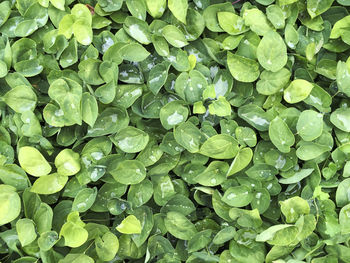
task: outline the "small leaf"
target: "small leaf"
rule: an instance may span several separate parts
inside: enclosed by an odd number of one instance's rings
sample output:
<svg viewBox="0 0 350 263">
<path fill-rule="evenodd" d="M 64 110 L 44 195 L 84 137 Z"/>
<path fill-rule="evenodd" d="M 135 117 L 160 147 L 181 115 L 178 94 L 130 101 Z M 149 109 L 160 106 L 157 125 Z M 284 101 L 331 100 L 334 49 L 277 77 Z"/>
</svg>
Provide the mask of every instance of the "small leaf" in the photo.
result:
<svg viewBox="0 0 350 263">
<path fill-rule="evenodd" d="M 173 46 L 179 48 L 181 48 L 187 45 L 188 45 L 188 43 L 186 39 L 184 34 L 176 27 L 172 25 L 166 25 L 162 30 L 162 34 L 165 39 Z M 179 0 L 181 1 L 183 0 Z"/>
<path fill-rule="evenodd" d="M 312 110 L 304 110 L 300 115 L 296 127 L 299 134 L 305 142 L 306 141 L 310 141 L 314 140 L 320 136 L 321 136 L 323 129 L 323 115 Z"/>
<path fill-rule="evenodd" d="M 56 193 L 62 190 L 68 180 L 68 176 L 63 176 L 56 173 L 52 173 L 54 174 L 46 175 L 42 176 L 35 181 L 30 191 L 38 194 L 48 195 L 51 194 Z"/>
<path fill-rule="evenodd" d="M 244 149 L 240 149 L 239 151 L 232 162 L 226 174 L 226 176 L 230 176 L 240 171 L 246 167 L 251 162 L 253 155 L 253 153 L 251 149 L 249 148 L 242 148 Z"/>
<path fill-rule="evenodd" d="M 77 211 L 81 213 L 86 211 L 89 210 L 95 201 L 97 195 L 97 191 L 96 187 L 94 188 L 86 188 L 79 191 L 75 197 L 72 206 L 72 211 Z"/>
<path fill-rule="evenodd" d="M 119 247 L 119 243 L 118 239 L 114 234 L 110 232 L 106 232 L 102 237 L 97 237 L 95 241 L 96 251 L 99 258 L 104 261 L 112 261 L 118 251 Z"/>
<path fill-rule="evenodd" d="M 308 202 L 302 198 L 298 196 L 295 196 L 284 201 L 280 201 L 281 209 L 281 210 L 283 214 L 286 218 L 286 222 L 288 223 L 292 223 L 296 222 L 298 218 L 302 215 L 304 215 L 309 214 L 310 210 L 310 208 Z"/>
<path fill-rule="evenodd" d="M 186 24 L 186 20 L 188 5 L 188 0 L 169 0 L 168 3 L 168 7 L 169 9 L 176 18 L 183 23 Z"/>
<path fill-rule="evenodd" d="M 269 135 L 270 139 L 275 146 L 282 152 L 284 153 L 288 153 L 290 151 L 290 147 L 294 145 L 295 141 L 294 135 L 293 134 L 290 130 L 286 123 L 279 117 L 277 116 L 276 118 L 271 121 L 269 128 Z"/>
<path fill-rule="evenodd" d="M 333 125 L 339 129 L 346 132 L 350 132 L 350 109 L 346 108 L 339 108 L 337 109 L 331 113 L 330 120 Z"/>
<path fill-rule="evenodd" d="M 71 247 L 74 248 L 78 247 L 82 245 L 87 241 L 88 237 L 88 231 L 84 228 L 85 224 L 80 218 L 78 212 L 72 212 L 68 214 L 67 218 L 67 222 L 64 223 L 60 231 L 60 236 L 64 236 L 64 242 L 65 246 Z"/>
<path fill-rule="evenodd" d="M 23 85 L 19 85 L 6 93 L 3 98 L 7 105 L 12 108 L 15 112 L 22 113 L 28 111 L 32 111 L 36 108 L 37 97 L 30 87 Z"/>
<path fill-rule="evenodd" d="M 84 92 L 82 96 L 82 117 L 83 121 L 87 123 L 90 127 L 93 127 L 98 116 L 98 105 L 96 100 L 94 96 L 87 92 Z"/>
<path fill-rule="evenodd" d="M 223 134 L 219 134 L 211 137 L 204 143 L 200 149 L 200 153 L 206 156 L 217 159 L 230 159 L 234 157 L 235 157 L 239 150 L 238 146 L 238 142 L 231 136 Z"/>
<path fill-rule="evenodd" d="M 28 146 L 27 146 L 20 148 L 18 155 L 18 159 L 21 166 L 25 171 L 31 175 L 38 177 L 48 175 L 51 171 L 51 167 L 44 157 L 36 148 Z"/>
<path fill-rule="evenodd" d="M 78 153 L 76 153 L 70 149 L 64 149 L 56 156 L 55 161 L 55 165 L 57 169 L 57 174 L 68 176 L 73 175 L 79 172 L 80 170 L 80 157 Z"/>
<path fill-rule="evenodd" d="M 259 64 L 255 61 L 251 59 L 247 58 L 228 52 L 227 59 L 227 64 L 230 71 L 233 77 L 237 80 L 243 82 L 253 82 L 258 78 L 260 73 L 259 70 Z"/>
<path fill-rule="evenodd" d="M 133 215 L 130 215 L 126 217 L 116 228 L 120 233 L 127 234 L 140 234 L 141 232 L 141 224 L 139 220 Z"/>
<path fill-rule="evenodd" d="M 50 2 L 54 7 L 63 11 L 65 11 L 65 0 L 50 0 Z"/>
<path fill-rule="evenodd" d="M 308 97 L 313 87 L 313 84 L 305 80 L 301 79 L 297 79 L 297 80 L 292 81 L 290 85 L 284 91 L 284 100 L 289 103 L 292 104 L 302 101 Z"/>
<path fill-rule="evenodd" d="M 223 198 L 222 196 L 222 201 L 231 206 L 236 207 L 243 207 L 247 205 L 252 201 L 253 197 L 253 195 L 250 188 L 244 185 L 240 186 L 237 186 L 228 188 L 225 192 Z"/>
<path fill-rule="evenodd" d="M 0 187 L 0 226 L 4 225 L 11 222 L 12 221 L 17 218 L 21 210 L 21 200 L 19 196 L 15 191 L 15 188 L 11 186 L 1 184 Z"/>
<path fill-rule="evenodd" d="M 182 214 L 177 212 L 171 211 L 173 212 L 168 212 L 164 220 L 164 223 L 167 230 L 174 236 L 182 240 L 190 240 L 197 232 L 197 231 L 193 223 L 189 220 Z"/>
<path fill-rule="evenodd" d="M 283 40 L 281 36 L 277 32 L 273 31 L 270 31 L 264 35 L 257 48 L 257 57 L 259 62 L 265 69 L 273 72 L 277 72 L 283 68 L 287 62 L 287 49 Z"/>
<path fill-rule="evenodd" d="M 16 222 L 16 229 L 18 236 L 18 238 L 22 246 L 25 246 L 31 243 L 36 239 L 37 235 L 35 229 L 34 223 L 32 220 L 25 218 L 23 219 L 21 219 Z"/>
</svg>

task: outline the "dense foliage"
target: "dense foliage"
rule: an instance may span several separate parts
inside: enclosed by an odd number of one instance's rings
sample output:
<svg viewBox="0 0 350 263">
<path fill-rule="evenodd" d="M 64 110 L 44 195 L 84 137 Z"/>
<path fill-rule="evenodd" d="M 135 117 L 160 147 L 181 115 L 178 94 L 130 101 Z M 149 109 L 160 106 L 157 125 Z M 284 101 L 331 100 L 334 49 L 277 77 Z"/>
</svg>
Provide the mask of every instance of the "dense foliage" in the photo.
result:
<svg viewBox="0 0 350 263">
<path fill-rule="evenodd" d="M 350 30 L 350 0 L 260 0 L 253 1 L 189 0 L 4 0 L 0 5 L 0 261 L 20 263 L 40 262 L 49 263 L 131 262 L 190 263 L 212 262 L 229 263 L 350 263 L 350 257 Z"/>
</svg>

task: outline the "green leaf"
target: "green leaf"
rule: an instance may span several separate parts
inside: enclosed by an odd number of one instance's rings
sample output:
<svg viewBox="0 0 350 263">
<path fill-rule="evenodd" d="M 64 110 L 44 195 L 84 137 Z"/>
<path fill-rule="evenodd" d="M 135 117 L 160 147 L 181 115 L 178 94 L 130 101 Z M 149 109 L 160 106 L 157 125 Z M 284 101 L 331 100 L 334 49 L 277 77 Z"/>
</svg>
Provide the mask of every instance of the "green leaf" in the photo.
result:
<svg viewBox="0 0 350 263">
<path fill-rule="evenodd" d="M 271 121 L 269 128 L 269 136 L 272 143 L 276 146 L 278 150 L 284 153 L 286 153 L 290 152 L 290 147 L 294 145 L 295 141 L 294 135 L 293 134 L 286 123 L 279 117 L 277 116 L 276 118 Z"/>
<path fill-rule="evenodd" d="M 237 186 L 228 188 L 225 192 L 223 198 L 222 196 L 222 201 L 231 206 L 236 207 L 243 207 L 247 205 L 252 201 L 253 197 L 251 190 L 248 186 L 243 185 L 241 186 Z"/>
<path fill-rule="evenodd" d="M 160 90 L 166 82 L 166 80 L 168 76 L 168 67 L 164 64 L 159 64 L 157 65 L 151 69 L 148 80 L 147 81 L 149 88 L 152 92 L 152 93 L 156 95 Z"/>
<path fill-rule="evenodd" d="M 90 127 L 93 127 L 95 123 L 98 116 L 98 105 L 96 100 L 94 96 L 87 92 L 86 92 L 82 94 L 82 100 L 81 98 L 82 103 L 81 108 L 82 106 L 82 120 L 87 123 Z"/>
<path fill-rule="evenodd" d="M 67 218 L 67 222 L 64 223 L 60 231 L 59 235 L 64 237 L 64 242 L 65 246 L 71 247 L 74 248 L 78 247 L 82 245 L 87 241 L 88 237 L 88 231 L 84 228 L 85 224 L 80 218 L 78 212 L 72 212 L 68 214 Z"/>
<path fill-rule="evenodd" d="M 271 31 L 272 29 L 266 16 L 262 11 L 256 8 L 251 8 L 253 9 L 248 9 L 244 10 L 243 16 L 245 23 L 246 26 L 249 26 L 252 31 L 259 35 L 263 36 Z"/>
<path fill-rule="evenodd" d="M 64 68 L 66 68 L 74 64 L 78 61 L 77 46 L 77 42 L 75 38 L 72 38 L 74 39 L 70 40 L 68 47 L 64 50 L 60 58 L 60 65 Z"/>
<path fill-rule="evenodd" d="M 292 104 L 302 101 L 308 97 L 311 92 L 313 88 L 313 84 L 305 80 L 299 79 L 295 80 L 293 80 L 290 84 L 284 91 L 284 100 L 289 103 Z"/>
<path fill-rule="evenodd" d="M 183 102 L 181 101 L 172 101 L 167 104 L 161 108 L 160 113 L 160 120 L 163 127 L 168 130 L 175 127 L 175 126 L 185 122 L 187 119 L 189 112 L 187 107 L 185 107 Z"/>
<path fill-rule="evenodd" d="M 50 2 L 54 7 L 63 11 L 65 11 L 65 0 L 50 0 Z"/>
<path fill-rule="evenodd" d="M 0 16 L 0 26 L 4 24 L 6 22 L 10 15 L 11 11 L 11 5 L 9 1 L 5 1 L 0 4 L 1 11 L 2 9 Z"/>
<path fill-rule="evenodd" d="M 300 146 L 297 150 L 296 153 L 298 158 L 305 161 L 314 159 L 318 157 L 322 154 L 330 150 L 328 146 L 312 142 L 303 142 L 303 140 L 300 144 Z"/>
<path fill-rule="evenodd" d="M 186 216 L 190 214 L 195 211 L 195 207 L 193 203 L 189 198 L 185 196 L 180 194 L 176 194 L 161 208 L 161 212 L 164 213 L 166 213 L 172 211 L 178 212 Z"/>
<path fill-rule="evenodd" d="M 165 10 L 166 6 L 166 0 L 145 0 L 147 8 L 147 12 L 154 18 L 158 18 L 162 16 Z"/>
<path fill-rule="evenodd" d="M 253 147 L 255 146 L 257 142 L 257 138 L 255 133 L 254 130 L 248 127 L 237 127 L 235 130 L 235 134 L 238 141 L 241 145 L 247 145 L 251 147 Z"/>
<path fill-rule="evenodd" d="M 80 157 L 78 153 L 76 153 L 70 149 L 64 149 L 56 156 L 55 161 L 55 165 L 57 169 L 57 174 L 68 176 L 73 175 L 79 172 L 80 170 Z"/>
<path fill-rule="evenodd" d="M 236 208 L 231 208 L 229 212 L 230 217 L 234 220 L 237 220 L 237 222 L 240 226 L 245 227 L 254 227 L 252 228 L 260 227 L 262 223 L 262 221 L 259 215 L 259 211 L 257 209 L 251 210 L 247 210 Z"/>
<path fill-rule="evenodd" d="M 56 193 L 62 190 L 66 184 L 68 180 L 67 176 L 60 175 L 56 173 L 55 173 L 48 175 L 44 175 L 37 179 L 36 180 L 33 185 L 30 191 L 38 194 L 48 195 L 51 194 Z"/>
<path fill-rule="evenodd" d="M 274 179 L 275 176 L 278 172 L 276 168 L 270 165 L 263 163 L 256 163 L 245 172 L 250 178 L 261 181 L 268 181 Z"/>
<path fill-rule="evenodd" d="M 282 184 L 291 184 L 300 182 L 302 180 L 310 175 L 314 170 L 315 169 L 301 169 L 301 170 L 297 172 L 292 176 L 287 178 L 283 178 L 278 181 Z"/>
<path fill-rule="evenodd" d="M 190 253 L 193 252 L 197 251 L 205 247 L 210 243 L 211 239 L 212 230 L 211 229 L 208 229 L 198 232 L 189 240 L 188 245 L 188 250 Z"/>
<path fill-rule="evenodd" d="M 92 17 L 91 13 L 89 9 L 86 5 L 82 4 L 78 3 L 80 4 L 75 4 L 71 10 L 71 14 L 76 18 L 74 19 L 80 19 L 85 21 L 88 26 L 91 26 Z"/>
<path fill-rule="evenodd" d="M 259 70 L 259 64 L 255 61 L 251 59 L 234 54 L 230 52 L 228 52 L 227 57 L 227 64 L 230 71 L 230 72 L 235 79 L 242 82 L 253 82 L 258 78 L 260 73 Z"/>
<path fill-rule="evenodd" d="M 104 83 L 104 81 L 100 75 L 99 72 L 99 68 L 101 64 L 101 61 L 97 59 L 88 58 L 88 59 L 81 61 L 78 66 L 79 70 L 78 74 L 80 75 L 78 76 L 89 84 L 94 85 L 99 85 Z"/>
<path fill-rule="evenodd" d="M 50 231 L 42 233 L 38 239 L 38 244 L 39 248 L 43 251 L 48 251 L 58 242 L 59 238 L 58 233 L 54 231 Z"/>
<path fill-rule="evenodd" d="M 312 141 L 321 136 L 323 129 L 323 115 L 312 110 L 304 110 L 300 115 L 296 127 L 299 134 L 305 142 L 306 141 Z"/>
<path fill-rule="evenodd" d="M 76 123 L 80 125 L 82 120 L 81 113 L 81 108 L 82 88 L 79 83 L 67 78 L 61 78 L 63 79 L 58 79 L 51 83 L 48 93 L 50 97 L 54 100 L 59 104 L 67 123 L 66 124 L 67 126 L 72 125 Z"/>
<path fill-rule="evenodd" d="M 95 188 L 86 188 L 80 190 L 75 197 L 72 206 L 72 211 L 77 211 L 81 213 L 86 211 L 89 210 L 95 201 L 97 194 L 97 189 Z"/>
<path fill-rule="evenodd" d="M 130 126 L 121 130 L 114 136 L 113 141 L 119 148 L 121 150 L 124 152 L 129 153 L 134 153 L 142 151 L 146 146 L 148 144 L 149 138 L 148 134 L 145 132 L 136 128 Z"/>
<path fill-rule="evenodd" d="M 218 245 L 223 244 L 228 241 L 234 238 L 234 237 L 236 233 L 235 228 L 231 226 L 227 226 L 219 231 L 215 236 L 213 240 L 213 243 Z"/>
<path fill-rule="evenodd" d="M 78 42 L 83 45 L 90 45 L 92 41 L 93 35 L 92 29 L 91 26 L 86 24 L 86 19 L 78 19 L 78 20 L 74 22 L 73 26 L 72 31 Z"/>
<path fill-rule="evenodd" d="M 37 234 L 36 234 L 34 222 L 32 220 L 25 218 L 23 219 L 21 219 L 16 222 L 16 229 L 18 236 L 18 238 L 20 242 L 23 247 L 30 244 L 31 243 L 37 238 Z"/>
<path fill-rule="evenodd" d="M 265 230 L 263 232 L 256 236 L 256 241 L 261 242 L 265 242 L 271 240 L 273 240 L 275 236 L 276 235 L 281 231 L 285 229 L 292 228 L 293 228 L 293 225 L 283 224 L 278 224 L 280 225 L 276 225 L 272 226 Z"/>
<path fill-rule="evenodd" d="M 339 129 L 346 132 L 350 132 L 350 125 L 349 127 L 350 119 L 349 117 L 350 109 L 346 108 L 339 108 L 337 109 L 331 113 L 330 120 L 333 125 Z"/>
<path fill-rule="evenodd" d="M 10 107 L 15 111 L 19 113 L 23 113 L 27 111 L 32 111 L 35 109 L 37 100 L 37 96 L 36 95 L 30 87 L 23 85 L 19 85 L 6 93 L 3 98 L 6 104 Z"/>
<path fill-rule="evenodd" d="M 0 217 L 0 225 L 4 225 L 11 222 L 19 216 L 21 209 L 21 200 L 19 196 L 15 191 L 15 188 L 11 186 L 2 184 L 0 186 L 0 212 L 1 210 Z"/>
<path fill-rule="evenodd" d="M 2 78 L 6 76 L 8 72 L 7 66 L 5 62 L 1 60 L 0 61 L 0 77 Z"/>
<path fill-rule="evenodd" d="M 127 234 L 137 234 L 141 233 L 141 229 L 142 230 L 140 221 L 133 215 L 130 215 L 126 217 L 116 228 L 120 233 Z"/>
<path fill-rule="evenodd" d="M 151 35 L 148 26 L 148 24 L 144 21 L 134 17 L 127 17 L 124 22 L 123 27 L 124 29 L 129 35 L 140 43 L 146 45 L 151 43 Z"/>
<path fill-rule="evenodd" d="M 144 166 L 140 161 L 134 160 L 124 160 L 126 161 L 122 161 L 117 164 L 116 168 L 111 171 L 110 172 L 115 180 L 120 183 L 128 185 L 131 184 L 137 184 L 139 183 L 145 178 L 146 174 L 146 170 Z"/>
<path fill-rule="evenodd" d="M 137 43 L 133 43 L 125 45 L 124 46 L 120 48 L 118 53 L 119 53 L 124 60 L 139 62 L 145 60 L 150 54 L 144 47 Z"/>
<path fill-rule="evenodd" d="M 203 135 L 202 134 L 198 128 L 190 122 L 186 122 L 181 124 L 174 130 L 174 137 L 177 143 L 182 146 L 190 152 L 193 153 L 198 152 L 200 147 L 200 143 Z"/>
<path fill-rule="evenodd" d="M 128 9 L 133 16 L 138 18 L 142 20 L 145 20 L 146 18 L 146 2 L 142 0 L 126 0 L 126 4 L 128 8 Z"/>
<path fill-rule="evenodd" d="M 350 96 L 350 91 L 348 83 L 349 83 L 350 79 L 350 72 L 349 68 L 345 62 L 339 61 L 337 65 L 337 69 L 336 74 L 337 85 L 340 91 L 344 93 L 348 96 Z"/>
<path fill-rule="evenodd" d="M 174 211 L 172 211 L 167 213 L 165 218 L 164 219 L 164 223 L 167 230 L 170 233 L 177 238 L 181 239 L 182 240 L 190 240 L 197 232 L 197 231 L 193 223 L 189 220 L 182 214 Z"/>
<path fill-rule="evenodd" d="M 336 192 L 336 203 L 338 207 L 343 207 L 349 203 L 350 199 L 349 197 L 350 197 L 348 193 L 350 184 L 350 179 L 348 178 L 339 183 Z"/>
<path fill-rule="evenodd" d="M 308 0 L 307 3 L 307 10 L 312 19 L 313 18 L 323 13 L 329 9 L 334 1 L 335 0 L 316 1 L 318 0 Z"/>
<path fill-rule="evenodd" d="M 59 23 L 58 32 L 58 34 L 62 34 L 63 35 L 68 39 L 70 39 L 73 33 L 73 25 L 75 21 L 75 17 L 72 15 L 65 15 L 61 20 Z"/>
<path fill-rule="evenodd" d="M 255 128 L 260 131 L 267 131 L 269 128 L 271 117 L 268 115 L 266 113 L 263 109 L 256 105 L 252 104 L 246 104 L 248 105 L 241 106 L 238 110 L 238 116 L 247 122 Z"/>
<path fill-rule="evenodd" d="M 178 0 L 180 1 L 173 0 L 169 0 L 168 3 L 168 7 L 169 9 L 176 18 L 183 23 L 186 24 L 186 19 L 188 7 L 188 0 Z"/>
<path fill-rule="evenodd" d="M 176 27 L 172 25 L 167 25 L 162 29 L 162 33 L 163 37 L 167 40 L 169 44 L 175 47 L 180 48 L 184 47 L 184 46 L 188 45 L 188 43 L 186 39 L 184 34 Z M 181 1 L 183 0 L 179 0 Z"/>
<path fill-rule="evenodd" d="M 261 73 L 260 78 L 256 85 L 257 90 L 260 94 L 267 95 L 272 95 L 277 93 L 286 86 L 289 82 L 290 77 L 291 75 L 290 71 L 285 68 L 282 68 L 282 69 L 275 72 L 266 71 L 266 70 Z"/>
<path fill-rule="evenodd" d="M 217 15 L 220 27 L 226 32 L 230 34 L 231 35 L 236 35 L 244 33 L 247 30 L 244 24 L 244 19 L 239 16 L 231 12 L 218 12 Z"/>
<path fill-rule="evenodd" d="M 195 181 L 200 184 L 206 186 L 214 186 L 218 185 L 222 183 L 226 180 L 226 175 L 228 171 L 229 167 L 227 163 L 226 162 L 216 161 L 212 161 L 205 170 L 194 178 Z"/>
<path fill-rule="evenodd" d="M 268 19 L 273 25 L 276 29 L 283 29 L 285 26 L 285 16 L 284 16 L 282 8 L 276 5 L 271 5 L 266 8 L 266 14 Z"/>
<path fill-rule="evenodd" d="M 302 215 L 306 215 L 310 213 L 310 208 L 308 202 L 304 199 L 300 197 L 296 196 L 280 202 L 281 207 L 281 211 L 285 217 L 287 223 L 292 223 L 296 222 L 298 218 Z"/>
<path fill-rule="evenodd" d="M 129 201 L 137 207 L 138 207 L 144 204 L 151 199 L 151 198 L 153 194 L 153 185 L 151 181 L 147 179 L 144 179 L 143 181 L 138 184 L 132 185 L 130 187 L 128 192 L 127 199 Z"/>
<path fill-rule="evenodd" d="M 273 31 L 270 31 L 264 35 L 257 48 L 257 57 L 259 62 L 265 69 L 273 72 L 277 72 L 283 68 L 287 62 L 287 49 L 283 40 L 281 36 L 277 32 Z"/>
<path fill-rule="evenodd" d="M 298 44 L 299 40 L 299 36 L 297 31 L 296 30 L 292 25 L 288 23 L 285 28 L 285 36 L 284 34 L 285 41 L 288 47 L 292 49 L 295 49 L 297 44 Z"/>
<path fill-rule="evenodd" d="M 49 163 L 47 162 L 45 158 L 36 148 L 28 146 L 26 146 L 19 149 L 18 158 L 19 162 L 21 166 L 25 171 L 31 175 L 38 177 L 48 175 L 51 171 L 51 167 Z"/>
<path fill-rule="evenodd" d="M 246 167 L 247 167 L 250 162 L 251 162 L 253 155 L 253 153 L 251 149 L 249 148 L 243 148 L 239 150 L 239 151 L 232 162 L 226 174 L 227 177 L 232 175 L 240 171 Z"/>
<path fill-rule="evenodd" d="M 47 231 L 51 230 L 52 226 L 53 214 L 53 212 L 51 208 L 48 204 L 44 203 L 41 203 L 34 213 L 34 215 L 33 219 L 35 223 L 37 232 L 40 234 L 41 234 Z"/>
<path fill-rule="evenodd" d="M 119 243 L 118 239 L 114 234 L 110 232 L 106 232 L 102 237 L 97 237 L 95 241 L 96 251 L 99 258 L 104 261 L 108 261 L 113 260 L 113 259 L 118 251 L 119 247 Z"/>
<path fill-rule="evenodd" d="M 212 158 L 219 159 L 230 159 L 234 157 L 235 157 L 239 150 L 238 146 L 238 142 L 231 136 L 224 134 L 220 134 L 211 137 L 201 146 L 200 151 L 201 154 Z"/>
<path fill-rule="evenodd" d="M 209 113 L 213 115 L 221 116 L 221 117 L 225 116 L 229 116 L 231 113 L 231 106 L 229 102 L 223 96 L 219 96 L 219 98 L 211 103 L 209 106 Z"/>
<path fill-rule="evenodd" d="M 97 118 L 93 127 L 88 128 L 87 135 L 87 136 L 92 137 L 102 136 L 105 135 L 109 134 L 113 134 L 117 132 L 122 129 L 127 127 L 129 122 L 129 118 L 127 113 L 125 109 L 120 107 L 109 107 L 99 114 Z"/>
<path fill-rule="evenodd" d="M 60 260 L 60 263 L 77 263 L 81 262 L 88 263 L 94 263 L 94 260 L 90 257 L 84 254 L 67 254 L 64 258 Z"/>
<path fill-rule="evenodd" d="M 348 215 L 350 207 L 350 204 L 347 204 L 340 210 L 339 215 L 339 223 L 341 226 L 341 232 L 343 235 L 346 234 L 350 233 L 349 222 L 350 219 Z"/>
<path fill-rule="evenodd" d="M 0 166 L 0 179 L 4 184 L 15 187 L 18 190 L 23 190 L 28 187 L 28 178 L 25 172 L 22 168 L 15 164 L 6 164 L 2 166 Z"/>
<path fill-rule="evenodd" d="M 189 73 L 185 72 L 181 73 L 177 78 L 175 82 L 175 92 L 184 100 L 190 103 L 193 103 L 202 100 L 203 97 L 205 97 L 205 93 L 207 86 L 208 85 L 204 75 L 200 72 L 196 70 L 191 70 Z"/>
<path fill-rule="evenodd" d="M 210 31 L 215 32 L 223 32 L 223 29 L 220 27 L 217 14 L 220 12 L 225 12 L 225 11 L 234 13 L 234 9 L 231 3 L 227 2 L 226 3 L 222 3 L 210 5 L 208 4 L 207 9 L 206 7 L 203 13 L 203 16 L 205 20 L 206 26 Z"/>
<path fill-rule="evenodd" d="M 120 10 L 122 6 L 123 2 L 123 0 L 114 0 L 110 1 L 106 0 L 98 0 L 98 3 L 101 7 L 104 12 L 112 12 Z"/>
</svg>

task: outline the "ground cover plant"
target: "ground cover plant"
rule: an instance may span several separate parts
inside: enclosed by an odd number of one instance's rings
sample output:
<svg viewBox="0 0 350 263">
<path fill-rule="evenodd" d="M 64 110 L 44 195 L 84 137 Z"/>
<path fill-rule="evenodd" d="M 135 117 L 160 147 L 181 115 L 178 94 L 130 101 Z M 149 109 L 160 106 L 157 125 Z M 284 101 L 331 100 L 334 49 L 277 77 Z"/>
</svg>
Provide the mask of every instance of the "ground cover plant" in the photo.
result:
<svg viewBox="0 0 350 263">
<path fill-rule="evenodd" d="M 195 263 L 207 262 L 231 263 L 350 263 L 350 29 L 349 0 L 258 0 L 254 1 L 190 0 L 6 0 L 0 4 L 0 262 L 28 263 L 32 262 L 55 263 L 126 262 Z"/>
</svg>

